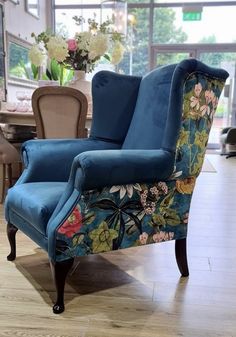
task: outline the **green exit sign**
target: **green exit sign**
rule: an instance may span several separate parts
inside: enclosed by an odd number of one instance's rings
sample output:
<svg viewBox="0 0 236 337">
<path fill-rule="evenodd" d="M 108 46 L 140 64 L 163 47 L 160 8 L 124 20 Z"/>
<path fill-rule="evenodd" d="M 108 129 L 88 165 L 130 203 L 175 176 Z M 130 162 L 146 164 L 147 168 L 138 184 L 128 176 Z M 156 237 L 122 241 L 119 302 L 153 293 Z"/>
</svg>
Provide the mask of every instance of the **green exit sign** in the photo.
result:
<svg viewBox="0 0 236 337">
<path fill-rule="evenodd" d="M 202 17 L 202 13 L 200 12 L 183 12 L 183 21 L 200 21 Z"/>
<path fill-rule="evenodd" d="M 183 17 L 183 21 L 199 21 L 203 18 L 202 17 L 203 6 L 199 5 L 193 5 L 189 4 L 182 7 Z"/>
</svg>

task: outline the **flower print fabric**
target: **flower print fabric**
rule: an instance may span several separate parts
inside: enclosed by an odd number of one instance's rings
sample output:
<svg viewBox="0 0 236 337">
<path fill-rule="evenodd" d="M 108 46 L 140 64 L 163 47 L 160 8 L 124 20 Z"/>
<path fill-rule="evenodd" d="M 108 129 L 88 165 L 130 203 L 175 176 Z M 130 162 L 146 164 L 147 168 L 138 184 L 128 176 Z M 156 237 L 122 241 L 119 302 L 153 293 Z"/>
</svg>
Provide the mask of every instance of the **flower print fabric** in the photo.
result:
<svg viewBox="0 0 236 337">
<path fill-rule="evenodd" d="M 186 81 L 184 89 L 182 124 L 177 145 L 175 169 L 169 180 L 163 182 L 159 181 L 147 184 L 134 184 L 105 187 L 101 190 L 94 190 L 84 192 L 78 204 L 72 211 L 67 220 L 57 229 L 57 260 L 65 259 L 65 255 L 72 256 L 97 253 L 170 240 L 186 238 L 189 212 L 191 199 L 197 177 L 201 170 L 209 134 L 219 97 L 224 85 L 223 81 L 216 79 L 210 79 L 202 74 L 193 74 L 192 73 Z"/>
</svg>

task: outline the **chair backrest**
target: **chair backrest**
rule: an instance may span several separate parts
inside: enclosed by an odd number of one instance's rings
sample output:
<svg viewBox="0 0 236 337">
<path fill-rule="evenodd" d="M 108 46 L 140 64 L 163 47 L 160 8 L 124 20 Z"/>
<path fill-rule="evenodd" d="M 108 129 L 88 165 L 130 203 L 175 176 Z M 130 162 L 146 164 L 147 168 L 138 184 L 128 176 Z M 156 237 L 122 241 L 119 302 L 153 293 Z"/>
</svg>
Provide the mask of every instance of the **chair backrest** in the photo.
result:
<svg viewBox="0 0 236 337">
<path fill-rule="evenodd" d="M 128 132 L 123 144 L 123 149 L 156 149 L 161 148 L 176 152 L 176 169 L 182 177 L 196 176 L 200 173 L 206 149 L 209 134 L 212 124 L 214 114 L 218 104 L 218 100 L 228 75 L 227 71 L 210 67 L 195 59 L 188 59 L 181 62 L 177 65 L 164 66 L 155 70 L 144 76 L 141 82 L 137 99 L 137 102 Z"/>
<path fill-rule="evenodd" d="M 48 87 L 49 86 L 37 88 L 32 95 L 32 104 L 33 112 L 35 117 L 37 133 L 37 138 L 78 138 L 87 137 L 87 131 L 85 127 L 88 105 L 86 96 L 78 90 L 68 87 L 54 86 Z"/>
<path fill-rule="evenodd" d="M 123 143 L 130 125 L 137 99 L 141 77 L 119 74 L 109 71 L 100 71 L 95 74 L 92 80 L 93 113 L 92 125 L 90 135 L 92 138 L 101 139 L 117 143 L 121 146 Z"/>
<path fill-rule="evenodd" d="M 143 78 L 140 85 L 137 101 L 130 126 L 122 147 L 124 149 L 157 149 L 161 147 L 165 131 L 171 92 L 173 89 L 173 74 L 177 65 L 173 65 L 165 66 L 152 71 L 145 76 Z M 176 110 L 176 114 L 181 115 L 181 109 Z M 176 125 L 175 132 L 178 133 L 179 125 Z M 180 124 L 180 118 L 177 123 Z M 178 99 L 177 94 L 176 97 Z"/>
</svg>

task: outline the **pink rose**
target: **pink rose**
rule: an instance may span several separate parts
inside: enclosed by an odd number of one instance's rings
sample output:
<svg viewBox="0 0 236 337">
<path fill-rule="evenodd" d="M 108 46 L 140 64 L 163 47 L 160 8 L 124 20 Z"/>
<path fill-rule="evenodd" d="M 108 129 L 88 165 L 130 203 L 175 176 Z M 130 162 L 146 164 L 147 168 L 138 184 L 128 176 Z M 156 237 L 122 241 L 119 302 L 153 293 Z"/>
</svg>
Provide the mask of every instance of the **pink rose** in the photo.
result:
<svg viewBox="0 0 236 337">
<path fill-rule="evenodd" d="M 59 233 L 66 236 L 66 237 L 70 238 L 80 230 L 83 224 L 83 221 L 82 216 L 78 208 L 75 208 L 72 213 L 66 221 L 59 227 L 58 232 Z"/>
<path fill-rule="evenodd" d="M 68 41 L 67 39 L 68 49 L 70 51 L 76 51 L 77 47 L 76 40 L 74 39 L 69 39 Z"/>
</svg>

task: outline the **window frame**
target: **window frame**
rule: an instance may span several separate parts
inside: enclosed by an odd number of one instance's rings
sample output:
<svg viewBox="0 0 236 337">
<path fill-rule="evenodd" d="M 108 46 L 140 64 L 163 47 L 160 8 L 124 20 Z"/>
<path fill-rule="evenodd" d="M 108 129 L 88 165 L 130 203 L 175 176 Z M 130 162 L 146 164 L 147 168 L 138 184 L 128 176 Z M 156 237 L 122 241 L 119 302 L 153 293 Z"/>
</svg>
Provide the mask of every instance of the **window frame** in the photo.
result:
<svg viewBox="0 0 236 337">
<path fill-rule="evenodd" d="M 37 14 L 34 13 L 34 9 L 33 11 L 30 6 L 31 6 L 30 1 L 31 0 L 25 0 L 25 8 L 26 12 L 38 19 L 40 18 L 40 13 L 39 0 L 37 0 L 36 4 L 36 8 L 35 8 L 37 12 Z"/>
<path fill-rule="evenodd" d="M 3 73 L 3 77 L 2 75 L 3 81 L 3 85 L 2 87 L 3 91 L 3 95 L 2 100 L 5 101 L 6 101 L 7 97 L 7 91 L 6 87 L 7 83 L 6 74 L 6 59 L 5 42 L 4 25 L 4 8 L 2 3 L 0 3 L 1 11 L 0 18 L 0 22 L 2 34 L 2 51 L 0 51 L 2 59 L 3 69 L 2 68 Z"/>
</svg>

